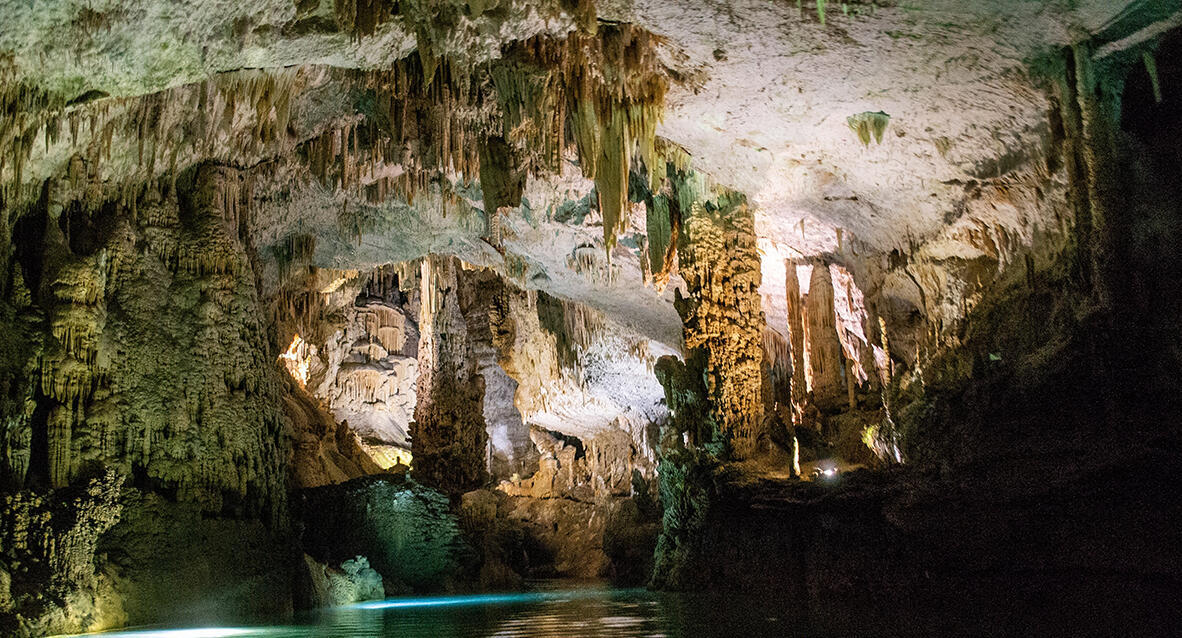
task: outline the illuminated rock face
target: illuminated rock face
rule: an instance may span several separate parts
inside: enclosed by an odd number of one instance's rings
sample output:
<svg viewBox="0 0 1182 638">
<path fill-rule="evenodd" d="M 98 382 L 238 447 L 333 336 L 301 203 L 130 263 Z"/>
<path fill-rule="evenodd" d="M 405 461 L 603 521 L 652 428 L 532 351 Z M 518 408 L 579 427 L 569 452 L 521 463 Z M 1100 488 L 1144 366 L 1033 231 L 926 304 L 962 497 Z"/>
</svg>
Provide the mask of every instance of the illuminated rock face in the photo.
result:
<svg viewBox="0 0 1182 638">
<path fill-rule="evenodd" d="M 457 582 L 462 568 L 472 559 L 472 549 L 461 535 L 458 517 L 450 509 L 447 496 L 406 477 L 387 475 L 357 479 L 340 485 L 327 486 L 304 491 L 301 497 L 305 523 L 302 542 L 309 554 L 318 561 L 337 564 L 363 554 L 382 577 L 399 589 L 409 587 L 423 591 L 443 589 Z"/>
<path fill-rule="evenodd" d="M 384 584 L 380 575 L 370 567 L 367 558 L 360 556 L 346 560 L 337 568 L 322 564 L 306 555 L 304 557 L 308 573 L 308 606 L 312 608 L 332 607 L 385 598 Z"/>
<path fill-rule="evenodd" d="M 38 434 L 9 438 L 6 465 L 10 480 L 65 486 L 98 467 L 113 467 L 143 483 L 174 489 L 178 498 L 208 511 L 237 510 L 282 517 L 289 443 L 281 422 L 277 368 L 266 336 L 250 256 L 250 241 L 236 216 L 240 175 L 232 169 L 201 167 L 186 174 L 187 183 L 146 198 L 137 211 L 114 201 L 91 206 L 85 201 L 52 202 L 25 218 L 21 226 L 42 239 L 20 248 L 19 259 L 36 268 L 40 280 L 32 282 L 31 298 L 49 309 L 36 386 L 28 398 L 39 406 L 22 423 Z"/>
<path fill-rule="evenodd" d="M 32 594 L 9 591 L 14 578 L 6 569 L 0 576 L 0 612 L 5 633 L 51 634 L 66 626 L 95 631 L 121 626 L 128 620 L 119 597 L 113 590 L 111 577 L 95 569 L 95 554 L 100 539 L 122 516 L 120 477 L 112 471 L 105 476 L 73 489 L 41 494 L 27 492 L 6 496 L 0 506 L 0 558 L 19 578 L 28 572 L 48 574 L 43 590 Z M 38 617 L 42 610 L 53 610 L 56 597 L 68 597 L 73 603 L 63 607 L 56 617 L 51 613 Z M 26 606 L 26 618 L 8 616 L 19 610 L 13 608 L 14 601 Z"/>
<path fill-rule="evenodd" d="M 368 443 L 409 448 L 408 428 L 415 408 L 419 342 L 417 276 L 403 283 L 395 274 L 385 287 L 379 285 L 390 269 L 382 269 L 371 274 L 357 297 L 342 310 L 343 324 L 319 346 L 313 378 L 314 394 L 327 404 L 338 422 L 344 422 Z"/>
<path fill-rule="evenodd" d="M 817 404 L 828 407 L 838 404 L 844 398 L 845 390 L 843 356 L 838 336 L 836 316 L 834 306 L 834 289 L 829 268 L 823 264 L 814 264 L 809 290 L 805 301 L 809 340 L 809 362 L 811 373 L 813 397 Z"/>
</svg>

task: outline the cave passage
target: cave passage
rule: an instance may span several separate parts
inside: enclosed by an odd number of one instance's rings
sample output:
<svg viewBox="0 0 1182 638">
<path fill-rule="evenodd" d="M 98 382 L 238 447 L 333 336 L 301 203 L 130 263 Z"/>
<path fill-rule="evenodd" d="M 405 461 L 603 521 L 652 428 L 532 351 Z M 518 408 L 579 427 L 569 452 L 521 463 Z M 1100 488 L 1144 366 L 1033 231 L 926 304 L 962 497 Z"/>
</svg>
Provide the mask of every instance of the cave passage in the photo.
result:
<svg viewBox="0 0 1182 638">
<path fill-rule="evenodd" d="M 714 2 L 675 0 L 299 0 L 258 3 L 108 1 L 100 3 L 6 2 L 0 30 L 0 636 L 1047 636 L 1182 636 L 1182 501 L 1182 288 L 1182 0 L 893 0 Z"/>
</svg>

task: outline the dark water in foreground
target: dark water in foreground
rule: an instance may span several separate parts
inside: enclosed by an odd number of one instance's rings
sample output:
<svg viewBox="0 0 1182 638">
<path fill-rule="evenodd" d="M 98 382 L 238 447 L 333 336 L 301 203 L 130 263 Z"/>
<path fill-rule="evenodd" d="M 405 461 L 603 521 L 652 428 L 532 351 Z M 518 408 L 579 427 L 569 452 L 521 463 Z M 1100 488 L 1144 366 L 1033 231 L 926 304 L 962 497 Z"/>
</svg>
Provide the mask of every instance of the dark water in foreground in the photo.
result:
<svg viewBox="0 0 1182 638">
<path fill-rule="evenodd" d="M 567 583 L 563 589 L 543 587 L 531 592 L 481 595 L 401 598 L 318 611 L 283 626 L 235 626 L 229 627 L 157 628 L 101 634 L 105 638 L 116 636 L 166 638 L 215 638 L 232 637 L 305 638 L 309 637 L 470 638 L 527 636 L 628 637 L 680 637 L 723 636 L 744 638 L 805 635 L 800 626 L 768 613 L 785 607 L 769 605 L 767 600 L 749 601 L 736 597 L 658 593 L 638 589 L 622 590 L 593 585 L 572 588 Z"/>
</svg>

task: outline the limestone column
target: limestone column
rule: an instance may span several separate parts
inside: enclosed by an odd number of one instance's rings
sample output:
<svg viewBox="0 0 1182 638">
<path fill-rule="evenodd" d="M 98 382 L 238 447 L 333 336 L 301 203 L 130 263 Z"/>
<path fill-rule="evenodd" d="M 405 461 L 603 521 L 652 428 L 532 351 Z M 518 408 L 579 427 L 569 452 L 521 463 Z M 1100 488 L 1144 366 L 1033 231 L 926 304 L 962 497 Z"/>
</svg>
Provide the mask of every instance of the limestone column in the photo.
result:
<svg viewBox="0 0 1182 638">
<path fill-rule="evenodd" d="M 706 354 L 705 373 L 710 410 L 722 433 L 731 440 L 734 456 L 747 459 L 756 453 L 759 438 L 763 433 L 762 366 L 763 356 L 762 335 L 765 323 L 758 290 L 761 281 L 760 264 L 752 212 L 743 204 L 731 204 L 710 210 L 695 202 L 686 226 L 686 240 L 681 248 L 681 269 L 690 294 L 690 303 L 682 305 L 686 351 L 704 350 Z"/>
<path fill-rule="evenodd" d="M 814 266 L 806 302 L 806 310 L 809 327 L 809 350 L 814 402 L 821 408 L 834 407 L 845 399 L 846 391 L 841 372 L 844 356 L 837 330 L 836 314 L 834 308 L 834 292 L 830 270 L 825 264 L 819 263 Z"/>
<path fill-rule="evenodd" d="M 808 384 L 806 377 L 806 365 L 805 350 L 806 344 L 802 301 L 796 264 L 790 260 L 786 262 L 786 282 L 787 314 L 790 336 L 790 344 L 793 369 L 792 376 L 792 400 L 795 413 L 799 413 L 807 398 Z"/>
<path fill-rule="evenodd" d="M 477 358 L 473 354 L 461 305 L 459 279 L 463 275 L 461 263 L 453 257 L 427 256 L 421 264 L 420 334 L 416 404 L 410 430 L 413 459 L 412 474 L 419 481 L 448 493 L 456 494 L 480 487 L 486 480 L 486 427 L 483 413 L 484 381 L 477 369 Z"/>
</svg>

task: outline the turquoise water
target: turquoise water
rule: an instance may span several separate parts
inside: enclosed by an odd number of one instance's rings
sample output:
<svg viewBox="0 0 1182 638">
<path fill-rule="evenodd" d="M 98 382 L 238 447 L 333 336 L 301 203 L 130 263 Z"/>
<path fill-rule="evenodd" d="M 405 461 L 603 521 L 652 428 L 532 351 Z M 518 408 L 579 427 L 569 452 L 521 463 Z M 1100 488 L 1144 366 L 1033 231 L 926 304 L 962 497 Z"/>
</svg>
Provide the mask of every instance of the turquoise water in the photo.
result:
<svg viewBox="0 0 1182 638">
<path fill-rule="evenodd" d="M 550 637 L 725 637 L 797 636 L 805 633 L 788 620 L 771 614 L 782 605 L 769 605 L 767 600 L 747 601 L 740 597 L 654 593 L 640 589 L 621 590 L 598 586 L 566 586 L 560 590 L 544 586 L 532 592 L 462 596 L 407 597 L 324 610 L 302 616 L 284 626 L 157 628 L 101 634 L 105 638 L 116 636 L 144 638 L 213 638 L 262 636 L 273 638 L 341 637 L 408 638 L 472 638 L 529 636 Z"/>
</svg>

